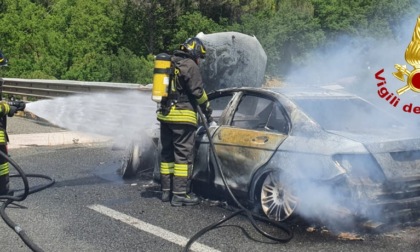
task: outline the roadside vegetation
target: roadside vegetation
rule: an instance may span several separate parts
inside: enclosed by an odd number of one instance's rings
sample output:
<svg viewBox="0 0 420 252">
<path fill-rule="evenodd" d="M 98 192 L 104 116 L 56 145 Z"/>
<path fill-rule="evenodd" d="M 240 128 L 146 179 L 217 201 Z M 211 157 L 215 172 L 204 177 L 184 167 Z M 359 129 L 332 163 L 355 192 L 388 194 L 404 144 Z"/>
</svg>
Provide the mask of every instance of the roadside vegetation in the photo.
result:
<svg viewBox="0 0 420 252">
<path fill-rule="evenodd" d="M 209 33 L 228 31 L 235 31 L 256 36 L 268 55 L 267 75 L 278 77 L 284 76 L 292 68 L 304 62 L 312 51 L 337 43 L 343 38 L 368 36 L 374 39 L 388 38 L 398 40 L 400 27 L 405 17 L 418 15 L 420 8 L 419 0 L 384 0 L 380 1 L 360 0 L 216 0 L 209 1 L 195 0 L 0 0 L 0 48 L 9 59 L 9 67 L 2 69 L 2 77 L 75 80 L 148 84 L 152 82 L 154 55 L 163 52 L 171 52 L 178 44 L 200 32 Z"/>
</svg>

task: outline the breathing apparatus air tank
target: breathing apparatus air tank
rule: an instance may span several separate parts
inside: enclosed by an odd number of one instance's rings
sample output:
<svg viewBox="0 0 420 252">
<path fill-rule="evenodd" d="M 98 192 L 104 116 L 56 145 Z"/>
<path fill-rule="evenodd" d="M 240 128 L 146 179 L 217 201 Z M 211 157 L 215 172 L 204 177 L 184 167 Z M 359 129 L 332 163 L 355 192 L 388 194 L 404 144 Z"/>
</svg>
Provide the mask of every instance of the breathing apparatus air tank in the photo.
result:
<svg viewBox="0 0 420 252">
<path fill-rule="evenodd" d="M 155 58 L 154 72 L 153 81 L 152 96 L 152 100 L 158 103 L 160 103 L 164 97 L 168 97 L 168 90 L 171 79 L 171 56 L 165 53 L 157 54 Z"/>
</svg>

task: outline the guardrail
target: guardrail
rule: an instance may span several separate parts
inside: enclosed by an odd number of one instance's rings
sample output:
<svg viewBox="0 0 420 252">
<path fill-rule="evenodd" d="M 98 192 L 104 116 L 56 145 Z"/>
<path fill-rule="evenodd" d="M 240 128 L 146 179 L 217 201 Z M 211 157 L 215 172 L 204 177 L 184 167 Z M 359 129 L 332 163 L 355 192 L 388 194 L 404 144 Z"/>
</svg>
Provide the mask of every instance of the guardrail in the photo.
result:
<svg viewBox="0 0 420 252">
<path fill-rule="evenodd" d="M 69 80 L 51 80 L 29 79 L 5 78 L 0 79 L 0 84 L 2 81 L 2 93 L 11 96 L 21 96 L 23 100 L 27 100 L 30 97 L 41 99 L 50 99 L 55 97 L 59 97 L 90 92 L 110 92 L 121 91 L 130 89 L 134 90 L 147 91 L 151 91 L 151 85 L 134 84 L 124 83 L 98 82 L 73 81 Z"/>
</svg>

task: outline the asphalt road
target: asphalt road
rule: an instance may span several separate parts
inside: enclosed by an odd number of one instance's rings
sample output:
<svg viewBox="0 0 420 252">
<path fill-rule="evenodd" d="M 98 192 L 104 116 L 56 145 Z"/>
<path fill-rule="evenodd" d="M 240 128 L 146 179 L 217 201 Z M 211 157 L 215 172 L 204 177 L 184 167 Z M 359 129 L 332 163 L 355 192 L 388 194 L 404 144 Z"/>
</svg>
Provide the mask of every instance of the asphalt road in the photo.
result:
<svg viewBox="0 0 420 252">
<path fill-rule="evenodd" d="M 142 173 L 135 179 L 128 181 L 122 180 L 118 172 L 125 150 L 115 150 L 113 141 L 82 143 L 75 142 L 64 145 L 39 146 L 33 144 L 29 146 L 9 149 L 9 154 L 21 167 L 27 173 L 48 175 L 56 181 L 52 187 L 30 195 L 23 201 L 9 206 L 6 210 L 7 215 L 22 228 L 33 242 L 45 251 L 167 251 L 181 251 L 183 244 L 201 229 L 231 214 L 231 210 L 205 202 L 198 206 L 175 208 L 159 200 L 159 186 L 153 183 L 150 173 Z M 204 234 L 195 244 L 193 251 L 352 251 L 418 251 L 420 247 L 419 227 L 407 227 L 403 229 L 397 229 L 378 234 L 355 234 L 360 240 L 342 240 L 327 230 L 316 229 L 311 233 L 306 225 L 291 223 L 295 237 L 287 244 L 273 244 L 256 232 L 244 216 L 239 216 L 228 221 L 221 227 Z M 63 132 L 64 130 L 44 123 L 17 117 L 9 118 L 8 129 L 9 135 L 33 134 Z M 0 251 L 31 251 L 13 230 L 0 220 Z M 42 179 L 28 178 L 31 187 L 48 182 Z M 11 186 L 16 189 L 23 188 L 19 178 L 12 178 Z M 280 233 L 276 228 L 264 226 L 268 231 Z"/>
</svg>

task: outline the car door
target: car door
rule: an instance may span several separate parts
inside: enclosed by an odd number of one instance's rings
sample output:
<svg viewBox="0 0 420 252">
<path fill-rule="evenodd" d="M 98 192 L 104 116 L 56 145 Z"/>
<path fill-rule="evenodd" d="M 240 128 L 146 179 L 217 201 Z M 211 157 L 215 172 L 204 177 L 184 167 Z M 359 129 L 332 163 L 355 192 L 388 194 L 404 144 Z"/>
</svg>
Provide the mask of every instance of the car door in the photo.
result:
<svg viewBox="0 0 420 252">
<path fill-rule="evenodd" d="M 280 103 L 272 98 L 248 93 L 240 97 L 239 102 L 233 103 L 232 114 L 226 125 L 221 125 L 215 132 L 212 138 L 215 145 L 216 152 L 222 167 L 222 170 L 231 188 L 240 191 L 247 191 L 249 182 L 254 172 L 268 161 L 281 143 L 286 139 L 290 126 L 289 120 Z M 220 178 L 220 174 L 216 171 L 215 185 L 223 185 L 223 181 Z"/>
<path fill-rule="evenodd" d="M 214 172 L 210 171 L 210 159 L 209 155 L 211 155 L 209 141 L 205 130 L 200 121 L 200 125 L 197 131 L 194 156 L 193 177 L 195 188 L 210 188 L 207 184 L 212 184 L 214 180 Z M 213 110 L 212 116 L 214 120 L 218 125 L 223 123 L 226 119 L 225 111 L 230 108 L 233 96 L 237 93 L 234 92 L 225 92 L 215 95 L 209 95 L 210 104 Z M 218 126 L 211 126 L 210 129 L 212 135 Z M 201 191 L 202 194 L 207 192 Z M 204 184 L 204 186 L 200 186 Z"/>
</svg>

